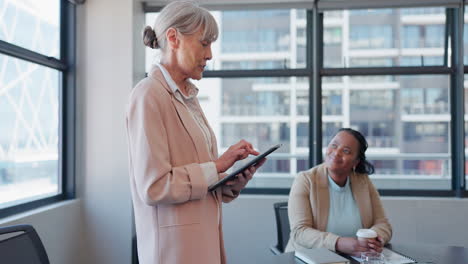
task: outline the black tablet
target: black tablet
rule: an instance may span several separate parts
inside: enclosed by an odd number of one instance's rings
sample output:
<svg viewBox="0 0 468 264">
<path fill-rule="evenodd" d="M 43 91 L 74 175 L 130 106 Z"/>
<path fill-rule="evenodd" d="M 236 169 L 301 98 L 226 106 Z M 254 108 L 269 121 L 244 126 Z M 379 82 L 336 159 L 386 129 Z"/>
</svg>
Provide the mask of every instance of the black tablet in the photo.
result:
<svg viewBox="0 0 468 264">
<path fill-rule="evenodd" d="M 217 182 L 208 187 L 208 191 L 212 191 L 214 190 L 225 183 L 230 180 L 232 180 L 239 174 L 251 166 L 256 164 L 264 158 L 282 146 L 282 144 L 278 144 L 270 148 L 270 149 L 263 153 L 257 156 L 253 159 L 240 168 L 235 171 L 231 173 L 227 176 L 221 179 Z"/>
</svg>

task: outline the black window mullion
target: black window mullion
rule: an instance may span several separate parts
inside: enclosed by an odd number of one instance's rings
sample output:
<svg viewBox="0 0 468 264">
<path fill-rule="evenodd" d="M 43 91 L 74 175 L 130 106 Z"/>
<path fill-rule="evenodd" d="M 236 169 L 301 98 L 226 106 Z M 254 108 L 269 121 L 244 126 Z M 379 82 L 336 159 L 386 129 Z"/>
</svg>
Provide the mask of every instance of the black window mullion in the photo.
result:
<svg viewBox="0 0 468 264">
<path fill-rule="evenodd" d="M 0 53 L 30 62 L 42 65 L 48 67 L 63 71 L 66 70 L 66 64 L 62 61 L 54 57 L 47 56 L 18 46 L 7 42 L 0 39 Z"/>
<path fill-rule="evenodd" d="M 451 58 L 451 67 L 455 70 L 450 76 L 451 80 L 450 87 L 451 123 L 451 153 L 452 157 L 451 161 L 452 169 L 452 189 L 454 190 L 457 197 L 463 197 L 465 190 L 465 172 L 464 165 L 465 161 L 464 130 L 464 75 L 463 48 L 464 6 L 458 8 L 449 9 L 447 13 L 452 21 L 450 30 L 451 36 L 451 45 L 452 49 Z"/>
<path fill-rule="evenodd" d="M 322 94 L 322 90 L 321 73 L 323 62 L 323 13 L 318 11 L 317 5 L 317 1 L 312 11 L 312 53 L 312 70 L 313 72 L 311 92 L 309 117 L 310 119 L 309 125 L 310 131 L 310 151 L 311 155 L 309 162 L 311 167 L 318 165 L 322 162 L 322 100 L 321 102 Z"/>
<path fill-rule="evenodd" d="M 66 64 L 67 71 L 62 73 L 62 82 L 60 104 L 61 123 L 59 140 L 60 144 L 60 176 L 62 180 L 61 184 L 63 196 L 68 199 L 75 197 L 75 129 L 76 117 L 75 113 L 76 83 L 76 70 L 75 66 L 76 56 L 76 6 L 66 0 L 61 0 L 61 26 L 60 30 L 61 40 L 61 58 Z"/>
<path fill-rule="evenodd" d="M 438 74 L 450 74 L 455 72 L 455 69 L 444 66 L 403 66 L 399 67 L 364 67 L 342 68 L 325 68 L 321 70 L 321 76 L 351 76 L 356 75 L 360 76 L 381 75 L 415 75 Z"/>
<path fill-rule="evenodd" d="M 312 114 L 314 111 L 313 88 L 314 86 L 314 71 L 313 71 L 315 55 L 313 51 L 314 45 L 314 33 L 316 30 L 316 24 L 314 20 L 314 15 L 313 10 L 307 10 L 306 17 L 306 63 L 308 71 L 309 87 L 309 94 L 308 98 L 309 106 L 309 121 L 308 125 L 309 137 L 309 155 L 308 159 L 309 167 L 313 167 L 315 163 L 314 160 L 315 155 L 314 148 L 314 139 L 313 135 L 314 127 L 312 118 Z M 314 4 L 314 9 L 316 9 L 318 5 Z"/>
<path fill-rule="evenodd" d="M 203 74 L 204 78 L 245 78 L 266 77 L 285 77 L 308 76 L 308 69 L 259 69 L 257 70 L 217 70 L 205 71 Z"/>
</svg>

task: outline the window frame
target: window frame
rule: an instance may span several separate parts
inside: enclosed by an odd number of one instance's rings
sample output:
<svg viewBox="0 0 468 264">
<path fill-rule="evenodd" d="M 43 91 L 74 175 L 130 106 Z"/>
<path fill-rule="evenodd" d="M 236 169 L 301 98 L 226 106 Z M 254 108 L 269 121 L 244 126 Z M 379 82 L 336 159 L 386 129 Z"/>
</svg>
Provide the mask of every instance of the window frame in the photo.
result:
<svg viewBox="0 0 468 264">
<path fill-rule="evenodd" d="M 16 214 L 54 203 L 70 199 L 75 198 L 75 122 L 75 104 L 76 80 L 75 71 L 76 49 L 76 6 L 69 1 L 65 0 L 60 0 L 60 33 L 60 58 L 50 57 L 10 43 L 0 39 L 0 54 L 23 60 L 32 63 L 40 65 L 59 71 L 61 75 L 59 91 L 59 137 L 58 142 L 59 152 L 58 181 L 61 186 L 61 193 L 56 195 L 27 202 L 0 209 L 0 218 Z"/>
<path fill-rule="evenodd" d="M 380 194 L 386 196 L 413 196 L 436 197 L 468 197 L 468 192 L 465 188 L 465 175 L 464 164 L 465 160 L 464 145 L 451 144 L 454 142 L 464 142 L 464 94 L 463 83 L 464 73 L 468 73 L 468 66 L 463 66 L 463 58 L 464 6 L 456 0 L 445 6 L 441 3 L 429 2 L 408 3 L 404 0 L 397 3 L 369 6 L 369 8 L 390 8 L 425 7 L 433 5 L 443 6 L 446 11 L 444 65 L 436 66 L 419 66 L 357 67 L 327 68 L 323 67 L 324 33 L 323 18 L 323 12 L 333 10 L 346 10 L 364 7 L 359 5 L 334 5 L 325 3 L 321 1 L 315 1 L 311 9 L 306 9 L 306 67 L 294 69 L 254 70 L 213 70 L 204 72 L 204 78 L 235 78 L 258 77 L 309 77 L 309 168 L 322 163 L 322 77 L 342 76 L 403 75 L 414 75 L 435 74 L 448 75 L 450 79 L 450 133 L 452 176 L 452 188 L 448 190 L 406 189 L 402 190 L 396 189 L 378 189 Z M 289 195 L 290 188 L 247 188 L 242 193 L 250 194 Z M 161 7 L 149 6 L 143 3 L 144 13 L 160 11 Z M 231 10 L 236 8 L 219 8 L 215 10 Z M 450 58 L 448 54 L 449 43 L 452 48 Z M 285 7 L 272 5 L 271 9 Z M 288 8 L 297 8 L 292 5 Z M 450 65 L 446 64 L 449 59 Z M 251 7 L 248 5 L 243 9 Z M 258 8 L 252 5 L 253 9 Z"/>
<path fill-rule="evenodd" d="M 379 194 L 387 196 L 417 196 L 440 197 L 457 197 L 459 198 L 468 197 L 468 191 L 465 190 L 465 176 L 464 163 L 465 161 L 464 144 L 453 144 L 453 142 L 464 142 L 464 94 L 463 83 L 464 79 L 463 64 L 463 45 L 464 9 L 462 5 L 456 8 L 450 7 L 446 7 L 446 26 L 444 58 L 444 65 L 438 66 L 408 66 L 386 67 L 378 67 L 368 68 L 364 67 L 342 68 L 326 68 L 320 67 L 320 77 L 339 76 L 353 76 L 357 75 L 361 76 L 384 75 L 411 75 L 438 74 L 449 75 L 450 81 L 450 114 L 451 118 L 450 127 L 451 162 L 452 168 L 451 176 L 452 184 L 452 188 L 448 190 L 404 189 L 405 190 L 393 189 L 379 189 Z M 323 13 L 314 12 L 313 20 L 316 24 L 323 25 Z M 322 151 L 315 150 L 317 165 L 322 159 Z M 311 104 L 321 105 L 321 98 L 312 98 Z M 320 121 L 312 129 L 318 130 L 314 133 L 319 133 L 321 129 Z M 450 59 L 447 54 L 448 54 L 449 38 L 452 49 Z M 323 57 L 315 58 L 323 64 Z M 323 31 L 323 27 L 319 27 L 316 31 Z M 450 65 L 447 65 L 447 58 L 451 61 Z M 320 41 L 320 45 L 323 49 L 324 43 Z M 322 89 L 316 86 L 311 89 Z M 316 115 L 321 117 L 321 113 Z M 321 135 L 317 139 L 321 139 Z M 321 36 L 314 36 L 318 38 Z"/>
</svg>

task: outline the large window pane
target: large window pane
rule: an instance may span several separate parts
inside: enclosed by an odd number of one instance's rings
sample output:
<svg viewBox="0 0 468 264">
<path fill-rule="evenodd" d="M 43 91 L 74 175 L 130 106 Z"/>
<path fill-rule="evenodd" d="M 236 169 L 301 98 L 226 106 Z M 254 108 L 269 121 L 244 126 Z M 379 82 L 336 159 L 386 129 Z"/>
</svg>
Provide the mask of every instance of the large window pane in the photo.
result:
<svg viewBox="0 0 468 264">
<path fill-rule="evenodd" d="M 306 66 L 306 54 L 305 50 L 306 46 L 306 25 L 305 10 L 287 9 L 281 10 L 274 9 L 270 10 L 254 10 L 242 11 L 238 10 L 212 11 L 213 15 L 217 21 L 220 30 L 220 34 L 218 40 L 212 44 L 213 59 L 207 63 L 207 69 L 212 70 L 221 70 L 272 69 L 303 68 Z M 148 70 L 151 64 L 158 60 L 158 51 L 147 48 L 147 56 L 146 69 Z M 157 13 L 148 13 L 146 16 L 146 24 L 153 26 Z"/>
<path fill-rule="evenodd" d="M 0 54 L 0 114 L 0 209 L 23 202 L 60 193 L 59 172 L 58 131 L 59 123 L 59 86 L 61 75 L 58 71 Z"/>
<path fill-rule="evenodd" d="M 27 0 L 0 0 L 0 39 L 2 40 L 45 55 L 59 58 L 60 54 L 60 0 L 43 0 L 39 1 Z"/>
<path fill-rule="evenodd" d="M 289 78 L 257 78 L 255 79 L 224 79 L 223 83 L 222 104 L 222 114 L 226 116 L 290 116 L 290 90 L 291 82 Z"/>
<path fill-rule="evenodd" d="M 445 30 L 445 8 L 403 8 L 399 9 L 350 10 L 325 12 L 324 19 L 324 67 L 370 67 L 379 66 L 383 67 L 396 66 L 426 66 L 443 65 Z"/>
<path fill-rule="evenodd" d="M 323 78 L 323 93 L 322 97 L 323 107 L 323 151 L 338 128 L 342 127 L 351 127 L 360 131 L 366 138 L 369 144 L 367 155 L 376 168 L 376 173 L 371 176 L 379 189 L 451 189 L 450 146 L 449 142 L 450 126 L 449 77 L 444 75 L 403 75 L 401 76 L 364 76 L 342 77 L 339 83 L 336 78 Z M 337 106 L 342 101 L 342 109 L 334 112 L 328 109 L 334 103 L 329 99 L 331 95 L 336 97 Z"/>
<path fill-rule="evenodd" d="M 194 83 L 200 88 L 199 98 L 201 105 L 218 139 L 218 146 L 220 154 L 226 150 L 230 145 L 237 143 L 241 138 L 250 142 L 260 151 L 265 151 L 274 144 L 283 143 L 282 148 L 270 155 L 267 162 L 257 173 L 253 180 L 249 183 L 249 187 L 268 188 L 289 188 L 297 172 L 308 168 L 308 157 L 309 153 L 308 142 L 308 116 L 298 114 L 299 104 L 305 104 L 306 102 L 299 100 L 299 92 L 305 92 L 309 79 L 292 77 L 272 77 L 268 78 L 206 78 Z M 234 168 L 240 166 L 244 162 L 238 162 Z"/>
</svg>

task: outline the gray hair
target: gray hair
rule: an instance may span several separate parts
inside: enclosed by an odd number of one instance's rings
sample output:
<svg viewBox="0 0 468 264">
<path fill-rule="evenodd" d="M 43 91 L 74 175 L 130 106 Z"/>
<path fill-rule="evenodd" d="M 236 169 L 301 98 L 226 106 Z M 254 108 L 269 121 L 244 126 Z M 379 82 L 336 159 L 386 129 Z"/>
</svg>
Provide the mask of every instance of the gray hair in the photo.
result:
<svg viewBox="0 0 468 264">
<path fill-rule="evenodd" d="M 196 3 L 187 1 L 174 1 L 165 6 L 157 17 L 153 28 L 146 26 L 143 35 L 143 41 L 146 46 L 155 49 L 159 48 L 165 51 L 167 43 L 165 34 L 169 28 L 173 28 L 183 35 L 188 35 L 193 34 L 204 27 L 204 30 L 202 38 L 203 41 L 214 42 L 218 37 L 218 27 L 214 18 L 207 9 L 200 7 Z"/>
</svg>

